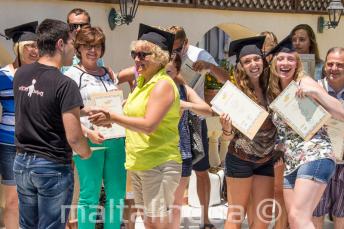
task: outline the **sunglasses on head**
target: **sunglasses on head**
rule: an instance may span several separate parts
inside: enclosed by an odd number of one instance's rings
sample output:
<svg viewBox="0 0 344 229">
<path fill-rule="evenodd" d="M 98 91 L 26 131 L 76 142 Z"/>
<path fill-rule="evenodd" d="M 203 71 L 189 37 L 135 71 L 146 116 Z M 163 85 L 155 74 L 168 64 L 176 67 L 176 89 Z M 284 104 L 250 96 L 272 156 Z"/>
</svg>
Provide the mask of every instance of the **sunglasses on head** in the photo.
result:
<svg viewBox="0 0 344 229">
<path fill-rule="evenodd" d="M 144 60 L 146 56 L 151 55 L 153 54 L 151 53 L 141 52 L 131 51 L 131 53 L 130 53 L 132 58 L 135 59 L 137 56 L 140 60 Z"/>
<path fill-rule="evenodd" d="M 87 23 L 81 23 L 79 24 L 71 23 L 69 24 L 70 30 L 71 31 L 72 31 L 76 30 L 80 28 L 80 29 L 87 25 L 90 25 Z"/>
</svg>

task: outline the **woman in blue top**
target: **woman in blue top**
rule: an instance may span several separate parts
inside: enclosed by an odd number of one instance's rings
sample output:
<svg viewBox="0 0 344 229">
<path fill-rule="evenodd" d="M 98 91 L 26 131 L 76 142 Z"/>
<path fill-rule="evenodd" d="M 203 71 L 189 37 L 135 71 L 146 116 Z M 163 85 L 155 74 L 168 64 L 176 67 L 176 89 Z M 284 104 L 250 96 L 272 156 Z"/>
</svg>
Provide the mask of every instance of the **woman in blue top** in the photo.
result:
<svg viewBox="0 0 344 229">
<path fill-rule="evenodd" d="M 172 212 L 171 229 L 179 229 L 180 225 L 180 217 L 182 204 L 185 190 L 189 182 L 189 177 L 191 176 L 192 168 L 192 160 L 190 132 L 188 125 L 188 110 L 196 114 L 201 115 L 212 116 L 212 111 L 209 105 L 199 97 L 195 91 L 190 87 L 186 85 L 185 81 L 181 78 L 179 74 L 181 67 L 182 62 L 181 58 L 179 54 L 174 54 L 171 61 L 165 66 L 166 72 L 174 81 L 178 87 L 180 94 L 180 104 L 182 112 L 181 118 L 178 126 L 180 138 L 179 143 L 179 148 L 181 153 L 182 159 L 182 176 L 179 183 L 174 195 L 174 200 Z M 199 126 L 201 123 L 199 121 Z"/>
<path fill-rule="evenodd" d="M 38 59 L 38 51 L 36 42 L 37 38 L 35 31 L 38 24 L 36 21 L 11 28 L 5 30 L 5 35 L 13 40 L 14 54 L 15 52 L 16 57 L 13 63 L 7 65 L 0 69 L 0 100 L 2 107 L 2 113 L 0 127 L 0 175 L 3 177 L 1 182 L 5 195 L 5 206 L 4 219 L 5 227 L 10 229 L 19 227 L 18 210 L 18 198 L 16 190 L 16 185 L 13 172 L 13 164 L 16 152 L 14 141 L 15 120 L 14 107 L 13 82 L 13 78 L 16 71 L 20 66 L 33 63 Z"/>
</svg>

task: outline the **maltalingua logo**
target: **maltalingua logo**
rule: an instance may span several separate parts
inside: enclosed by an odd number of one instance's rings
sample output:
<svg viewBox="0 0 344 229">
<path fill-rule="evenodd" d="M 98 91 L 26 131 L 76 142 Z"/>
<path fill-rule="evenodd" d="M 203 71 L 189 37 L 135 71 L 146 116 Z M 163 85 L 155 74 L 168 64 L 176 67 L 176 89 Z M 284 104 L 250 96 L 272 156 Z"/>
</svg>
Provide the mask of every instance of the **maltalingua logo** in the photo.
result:
<svg viewBox="0 0 344 229">
<path fill-rule="evenodd" d="M 44 92 L 42 91 L 36 90 L 35 87 L 36 81 L 37 83 L 36 79 L 33 79 L 31 85 L 26 87 L 27 86 L 21 86 L 19 87 L 19 91 L 21 91 L 28 92 L 28 96 L 30 97 L 34 94 L 38 95 L 42 97 L 44 96 Z"/>
</svg>

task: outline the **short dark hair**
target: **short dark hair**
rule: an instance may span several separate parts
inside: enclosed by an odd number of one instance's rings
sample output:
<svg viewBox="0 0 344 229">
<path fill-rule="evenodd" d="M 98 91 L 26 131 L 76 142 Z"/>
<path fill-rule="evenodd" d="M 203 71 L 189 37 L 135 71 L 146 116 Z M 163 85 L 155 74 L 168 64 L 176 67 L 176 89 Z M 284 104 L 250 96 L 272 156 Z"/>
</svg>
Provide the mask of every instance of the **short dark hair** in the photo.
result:
<svg viewBox="0 0 344 229">
<path fill-rule="evenodd" d="M 65 44 L 68 40 L 70 35 L 70 29 L 67 23 L 64 22 L 59 20 L 51 19 L 46 19 L 38 26 L 37 31 L 38 38 L 37 40 L 37 44 L 39 51 L 40 56 L 46 55 L 53 56 L 56 50 L 56 44 L 59 39 L 62 39 Z"/>
<path fill-rule="evenodd" d="M 170 27 L 166 30 L 169 32 L 173 34 L 175 34 L 175 40 L 181 40 L 183 41 L 187 39 L 187 38 L 184 28 L 180 26 L 179 26 L 174 25 Z"/>
<path fill-rule="evenodd" d="M 91 19 L 89 14 L 86 10 L 79 8 L 75 8 L 71 10 L 67 15 L 67 23 L 69 23 L 69 16 L 72 14 L 78 15 L 83 14 L 86 16 L 87 16 L 89 25 L 91 23 Z"/>
</svg>

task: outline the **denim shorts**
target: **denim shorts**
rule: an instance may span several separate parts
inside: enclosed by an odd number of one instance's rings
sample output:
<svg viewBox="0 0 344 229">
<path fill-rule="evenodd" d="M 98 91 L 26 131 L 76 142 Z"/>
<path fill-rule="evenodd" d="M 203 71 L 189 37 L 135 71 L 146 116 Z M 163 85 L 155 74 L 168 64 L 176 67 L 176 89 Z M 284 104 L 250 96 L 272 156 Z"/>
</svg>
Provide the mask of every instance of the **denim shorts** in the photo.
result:
<svg viewBox="0 0 344 229">
<path fill-rule="evenodd" d="M 201 120 L 201 128 L 202 140 L 205 156 L 199 161 L 195 164 L 193 166 L 193 170 L 201 172 L 201 171 L 205 171 L 209 169 L 210 168 L 209 157 L 209 149 L 208 136 L 208 131 L 207 126 L 205 118 L 204 120 Z"/>
<path fill-rule="evenodd" d="M 257 175 L 270 177 L 274 177 L 274 163 L 273 159 L 271 159 L 264 163 L 256 163 L 249 161 L 245 161 L 231 153 L 227 153 L 225 161 L 225 174 L 227 177 L 238 178 L 248 178 L 254 175 Z"/>
<path fill-rule="evenodd" d="M 182 172 L 181 176 L 184 177 L 190 177 L 192 172 L 192 158 L 187 158 L 189 159 L 183 159 L 182 164 Z"/>
<path fill-rule="evenodd" d="M 324 158 L 326 159 L 321 159 L 309 162 L 306 163 L 302 165 L 297 169 L 290 174 L 284 177 L 284 188 L 287 189 L 293 189 L 295 185 L 296 179 L 300 178 L 305 179 L 309 179 L 318 182 L 326 184 L 329 182 L 335 171 L 336 165 L 334 161 L 330 159 Z"/>
<path fill-rule="evenodd" d="M 13 167 L 14 161 L 16 154 L 16 148 L 14 145 L 10 145 L 0 144 L 0 174 L 2 178 L 1 183 L 1 184 L 6 185 L 15 186 L 16 184 L 13 171 Z"/>
</svg>

